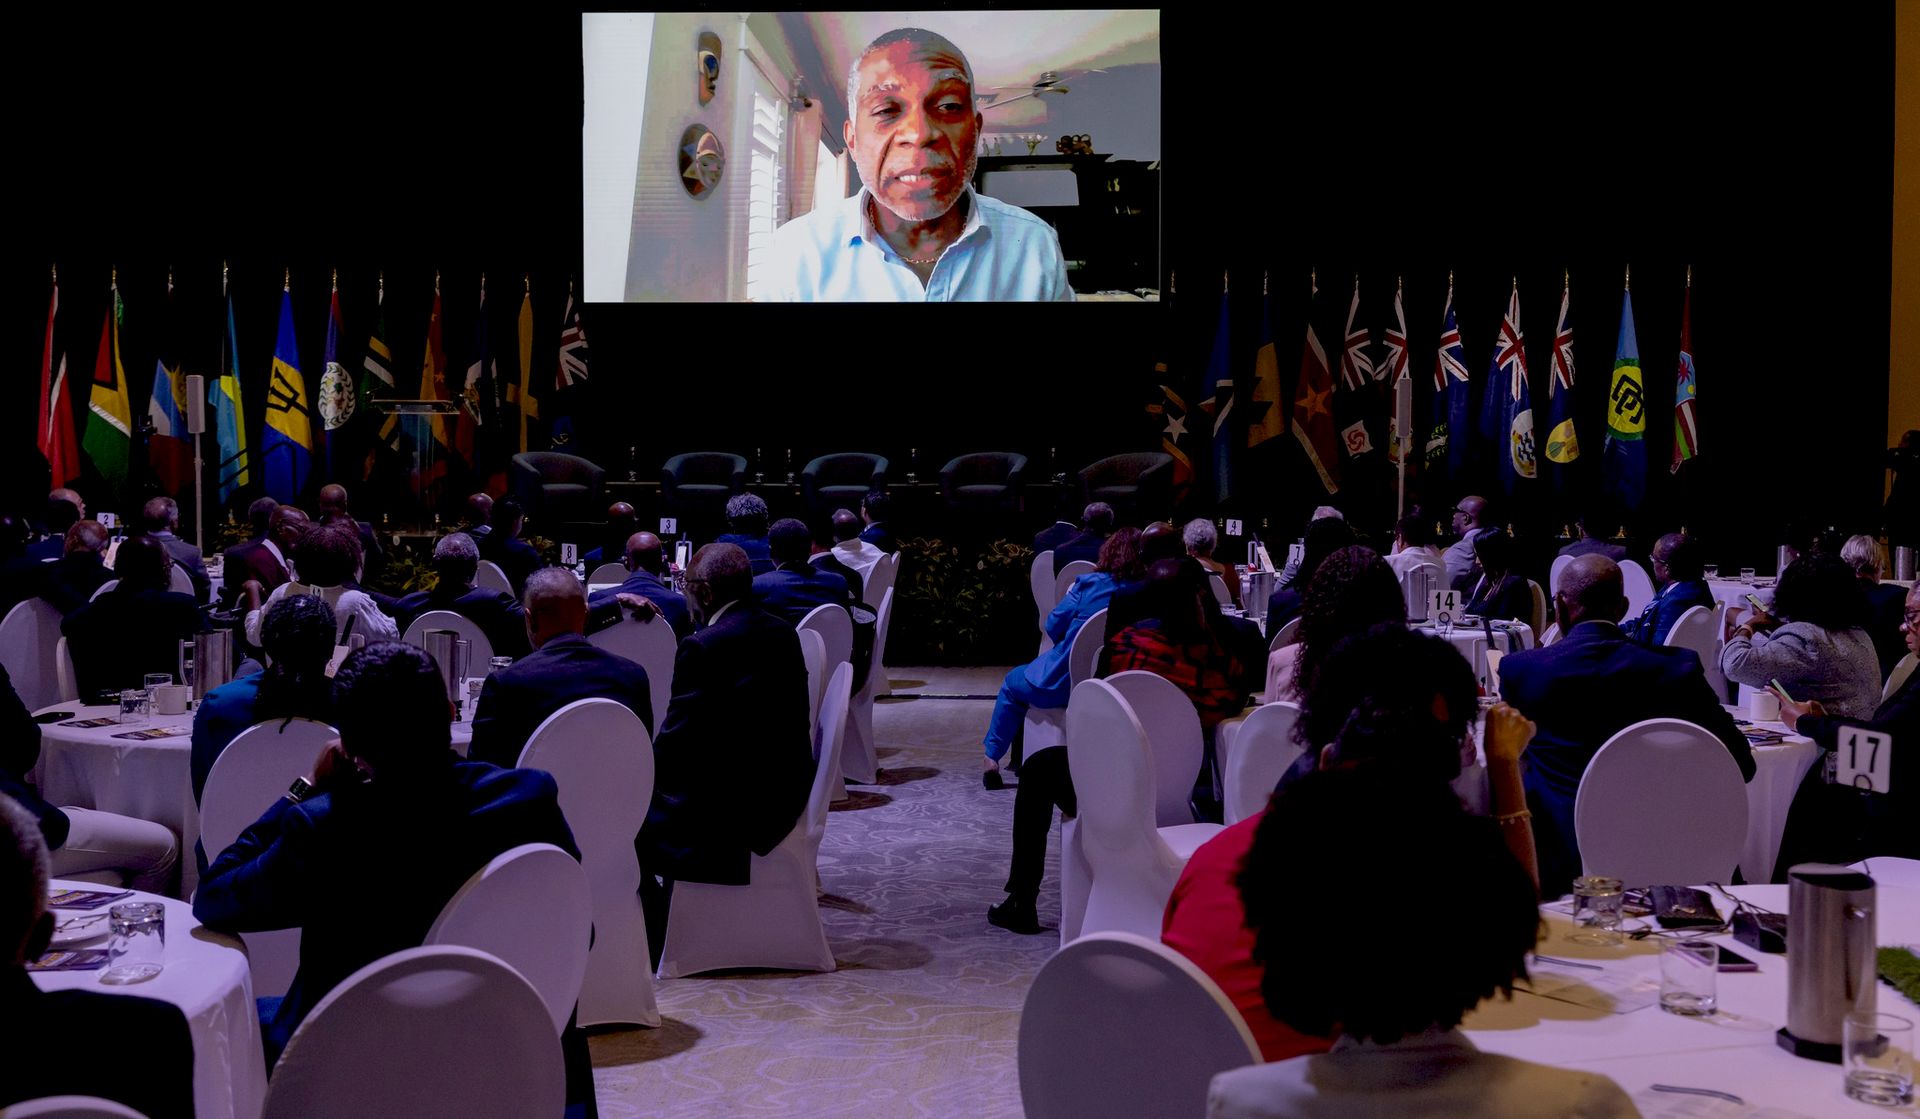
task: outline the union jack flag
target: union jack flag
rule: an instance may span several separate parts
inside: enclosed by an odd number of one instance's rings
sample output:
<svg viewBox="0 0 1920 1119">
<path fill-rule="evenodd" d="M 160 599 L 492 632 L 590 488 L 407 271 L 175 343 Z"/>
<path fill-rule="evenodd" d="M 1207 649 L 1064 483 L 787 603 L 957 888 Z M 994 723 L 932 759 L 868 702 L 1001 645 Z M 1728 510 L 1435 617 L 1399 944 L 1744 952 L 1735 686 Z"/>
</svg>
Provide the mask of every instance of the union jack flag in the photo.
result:
<svg viewBox="0 0 1920 1119">
<path fill-rule="evenodd" d="M 1464 364 L 1464 352 L 1461 337 L 1452 308 L 1452 301 L 1450 288 L 1443 324 L 1443 330 L 1439 343 L 1434 379 L 1436 393 L 1445 393 L 1449 386 L 1449 380 L 1465 385 L 1470 379 Z"/>
<path fill-rule="evenodd" d="M 1357 323 L 1360 300 L 1356 274 L 1346 329 L 1344 349 L 1341 364 L 1341 376 L 1343 384 L 1349 389 L 1359 390 L 1370 380 L 1377 376 L 1372 362 L 1365 354 L 1371 343 L 1370 334 L 1364 326 Z"/>
<path fill-rule="evenodd" d="M 1375 372 L 1376 380 L 1383 379 L 1393 384 L 1409 375 L 1409 364 L 1401 285 L 1397 281 L 1394 302 L 1394 317 L 1385 330 L 1385 358 Z"/>
<path fill-rule="evenodd" d="M 1552 353 L 1547 431 L 1542 447 L 1551 478 L 1563 497 L 1572 487 L 1570 468 L 1580 455 L 1575 419 L 1573 397 L 1575 374 L 1573 347 L 1573 333 L 1570 316 L 1570 280 L 1563 281 L 1563 295 Z"/>
<path fill-rule="evenodd" d="M 556 388 L 564 389 L 586 380 L 588 375 L 588 345 L 582 329 L 576 305 L 570 290 L 565 312 L 559 350 L 559 364 L 556 376 Z"/>
</svg>

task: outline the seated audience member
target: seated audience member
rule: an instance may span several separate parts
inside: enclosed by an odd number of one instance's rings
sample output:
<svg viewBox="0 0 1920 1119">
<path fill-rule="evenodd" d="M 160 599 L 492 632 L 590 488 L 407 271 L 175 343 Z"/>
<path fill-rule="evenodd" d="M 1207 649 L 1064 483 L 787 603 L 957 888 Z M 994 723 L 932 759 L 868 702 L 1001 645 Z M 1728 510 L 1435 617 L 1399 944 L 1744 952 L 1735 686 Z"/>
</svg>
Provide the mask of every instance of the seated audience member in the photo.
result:
<svg viewBox="0 0 1920 1119">
<path fill-rule="evenodd" d="M 1143 616 L 1109 638 L 1106 676 L 1132 670 L 1150 671 L 1172 682 L 1192 700 L 1209 740 L 1217 723 L 1244 710 L 1247 693 L 1243 686 L 1247 673 L 1231 649 L 1208 622 L 1201 595 L 1212 596 L 1198 577 L 1198 569 L 1177 560 L 1162 560 L 1149 567 L 1143 593 Z"/>
<path fill-rule="evenodd" d="M 46 844 L 30 812 L 4 795 L 0 795 L 0 908 L 0 1019 L 8 1023 L 7 1073 L 0 1077 L 0 1108 L 49 1096 L 80 1095 L 109 1099 L 152 1119 L 189 1119 L 193 1114 L 194 1043 L 185 1017 L 174 1003 L 135 995 L 74 989 L 41 992 L 24 967 L 47 951 L 57 918 L 46 906 L 52 872 Z M 111 1059 L 103 1059 L 101 1047 L 76 1041 L 88 1037 L 122 1039 L 128 1044 L 114 1045 Z"/>
<path fill-rule="evenodd" d="M 716 543 L 703 546 L 694 556 L 687 579 L 689 605 L 700 627 L 677 647 L 670 703 L 654 742 L 656 777 L 651 807 L 637 843 L 642 872 L 641 892 L 655 965 L 662 950 L 673 881 L 742 885 L 749 883 L 750 855 L 766 855 L 790 833 L 808 801 L 813 775 L 807 673 L 797 634 L 789 624 L 763 611 L 753 600 L 750 560 L 738 545 Z"/>
<path fill-rule="evenodd" d="M 863 601 L 865 582 L 863 573 L 849 566 L 834 549 L 833 529 L 830 521 L 815 523 L 812 529 L 812 545 L 809 563 L 818 570 L 833 573 L 845 580 L 851 596 L 857 601 Z"/>
<path fill-rule="evenodd" d="M 69 527 L 86 516 L 84 499 L 76 491 L 62 487 L 50 492 L 43 520 L 44 534 L 40 539 L 27 545 L 22 553 L 25 558 L 44 561 L 57 559 L 64 554 L 64 534 Z"/>
<path fill-rule="evenodd" d="M 862 499 L 862 518 L 865 525 L 861 533 L 861 539 L 888 553 L 899 552 L 899 543 L 888 523 L 891 506 L 891 497 L 885 490 L 876 488 L 869 491 Z"/>
<path fill-rule="evenodd" d="M 1479 534 L 1474 543 L 1475 559 L 1473 570 L 1477 578 L 1472 582 L 1465 610 L 1466 615 L 1510 621 L 1529 619 L 1532 612 L 1532 594 L 1528 582 L 1514 571 L 1515 551 L 1511 537 L 1500 529 Z"/>
<path fill-rule="evenodd" d="M 492 505 L 489 523 L 491 531 L 477 540 L 480 557 L 499 566 L 506 576 L 516 596 L 522 596 L 528 575 L 543 566 L 539 552 L 519 537 L 524 525 L 524 513 L 519 503 L 510 497 Z"/>
<path fill-rule="evenodd" d="M 1182 531 L 1182 538 L 1188 555 L 1211 575 L 1218 575 L 1227 589 L 1230 602 L 1237 607 L 1240 603 L 1239 575 L 1234 568 L 1215 559 L 1214 554 L 1218 544 L 1218 536 L 1213 522 L 1204 518 L 1196 518 L 1187 522 Z"/>
<path fill-rule="evenodd" d="M 1303 571 L 1300 561 L 1294 557 L 1289 549 L 1284 549 L 1287 553 L 1287 561 L 1279 574 L 1278 583 L 1281 586 L 1303 585 L 1311 575 L 1312 571 Z M 1328 519 L 1345 522 L 1344 513 L 1335 506 L 1323 505 L 1315 508 L 1308 521 L 1308 529 L 1317 521 Z M 1304 542 L 1305 530 L 1301 538 Z"/>
<path fill-rule="evenodd" d="M 589 597 L 589 608 L 598 608 L 628 595 L 645 599 L 657 610 L 678 637 L 683 639 L 692 632 L 692 622 L 685 596 L 671 587 L 669 570 L 662 541 L 654 533 L 642 531 L 633 534 L 626 542 L 624 564 L 630 574 L 619 587 L 596 592 Z"/>
<path fill-rule="evenodd" d="M 1882 688 L 1878 657 L 1864 627 L 1869 618 L 1867 601 L 1851 570 L 1838 558 L 1816 553 L 1792 561 L 1779 577 L 1770 613 L 1751 614 L 1732 628 L 1722 649 L 1720 667 L 1727 680 L 1760 689 L 1776 679 L 1796 703 L 1817 699 L 1830 714 L 1855 719 L 1869 719 L 1879 703 Z"/>
<path fill-rule="evenodd" d="M 888 552 L 876 545 L 861 538 L 863 527 L 860 517 L 848 509 L 838 509 L 832 516 L 831 525 L 834 542 L 833 551 L 838 559 L 848 567 L 859 573 L 863 580 L 866 574 Z"/>
<path fill-rule="evenodd" d="M 59 560 L 39 565 L 27 587 L 65 616 L 85 605 L 100 588 L 113 577 L 103 558 L 109 543 L 107 531 L 95 520 L 79 520 L 65 530 L 65 552 Z"/>
<path fill-rule="evenodd" d="M 206 604 L 211 599 L 211 582 L 205 567 L 201 549 L 176 535 L 179 522 L 178 503 L 171 497 L 157 496 L 145 502 L 141 517 L 141 530 L 161 542 L 175 563 L 188 574 L 196 602 Z"/>
<path fill-rule="evenodd" d="M 1902 634 L 1905 591 L 1898 584 L 1881 583 L 1884 572 L 1884 551 L 1872 536 L 1857 535 L 1848 539 L 1841 549 L 1841 558 L 1853 571 L 1868 601 L 1869 619 L 1866 628 L 1875 648 L 1884 681 L 1908 650 Z"/>
<path fill-rule="evenodd" d="M 1575 524 L 1576 540 L 1558 550 L 1557 555 L 1575 557 L 1592 554 L 1599 554 L 1617 563 L 1624 562 L 1628 557 L 1627 547 L 1614 541 L 1621 527 L 1619 517 L 1597 510 L 1590 510 L 1579 517 Z"/>
<path fill-rule="evenodd" d="M 395 642 L 379 642 L 348 655 L 333 680 L 335 720 L 341 736 L 316 758 L 308 792 L 283 796 L 214 859 L 193 900 L 194 914 L 203 924 L 226 933 L 301 928 L 299 971 L 278 1007 L 263 1006 L 266 1058 L 270 1068 L 302 1019 L 340 982 L 373 960 L 420 944 L 444 905 L 474 871 L 507 850 L 528 843 L 551 843 L 579 858 L 550 774 L 463 760 L 450 749 L 451 709 L 438 667 L 424 650 Z"/>
<path fill-rule="evenodd" d="M 1404 579 L 1414 570 L 1425 567 L 1436 569 L 1433 586 L 1437 589 L 1445 586 L 1445 556 L 1436 544 L 1435 526 L 1430 516 L 1420 509 L 1415 509 L 1400 518 L 1395 527 L 1395 543 L 1391 554 L 1383 557 L 1398 579 Z"/>
<path fill-rule="evenodd" d="M 1207 586 L 1208 574 L 1196 559 L 1187 554 L 1182 533 L 1170 521 L 1152 521 L 1141 530 L 1140 552 L 1143 571 L 1162 561 L 1174 561 L 1181 569 L 1183 577 L 1206 589 L 1200 603 L 1207 625 L 1220 643 L 1244 669 L 1246 675 L 1236 684 L 1249 696 L 1264 688 L 1264 672 L 1268 643 L 1258 624 L 1248 619 L 1227 615 Z M 1109 604 L 1100 654 L 1096 664 L 1096 675 L 1110 675 L 1109 661 L 1114 637 L 1130 625 L 1152 614 L 1151 592 L 1143 579 L 1116 591 Z"/>
<path fill-rule="evenodd" d="M 1335 552 L 1322 562 L 1307 587 L 1300 614 L 1299 641 L 1272 651 L 1266 660 L 1265 695 L 1269 701 L 1299 702 L 1309 692 L 1319 667 L 1339 642 L 1383 624 L 1406 624 L 1406 607 L 1400 587 L 1383 558 L 1367 547 L 1351 546 Z"/>
<path fill-rule="evenodd" d="M 337 628 L 333 611 L 319 596 L 291 595 L 271 605 L 262 624 L 262 641 L 270 666 L 210 690 L 196 708 L 191 743 L 191 786 L 197 804 L 206 780 L 218 756 L 242 732 L 259 723 L 298 717 L 331 724 L 333 716 L 331 682 L 325 673 L 335 648 Z"/>
<path fill-rule="evenodd" d="M 349 495 L 345 488 L 337 484 L 330 484 L 322 487 L 316 498 L 322 525 L 339 525 L 353 530 L 360 541 L 362 552 L 362 566 L 356 577 L 356 583 L 377 581 L 383 572 L 386 556 L 371 523 L 354 519 L 349 509 Z"/>
<path fill-rule="evenodd" d="M 1466 1013 L 1497 991 L 1510 997 L 1540 934 L 1535 890 L 1486 820 L 1467 816 L 1447 790 L 1379 771 L 1355 769 L 1314 773 L 1278 796 L 1262 822 L 1239 882 L 1259 962 L 1265 965 L 1264 998 L 1274 1017 L 1302 1034 L 1334 1037 L 1332 1051 L 1228 1071 L 1213 1078 L 1207 1112 L 1214 1119 L 1270 1119 L 1310 1116 L 1636 1117 L 1639 1113 L 1620 1087 L 1600 1074 L 1558 1069 L 1479 1051 L 1458 1028 Z M 1390 891 L 1355 890 L 1355 883 L 1392 879 L 1422 881 L 1432 875 L 1449 882 L 1474 901 L 1410 940 L 1399 918 L 1405 904 Z M 1302 910 L 1336 902 L 1346 909 L 1339 922 L 1301 920 Z M 1366 978 L 1382 959 L 1394 959 L 1390 977 L 1372 983 Z"/>
<path fill-rule="evenodd" d="M 102 691 L 144 687 L 144 674 L 164 672 L 171 676 L 178 668 L 179 643 L 204 629 L 202 613 L 191 595 L 168 590 L 173 561 L 160 541 L 145 535 L 125 538 L 117 548 L 114 572 L 118 585 L 67 615 L 62 623 L 81 696 L 90 697 Z"/>
<path fill-rule="evenodd" d="M 436 541 L 432 561 L 438 582 L 431 590 L 415 591 L 383 605 L 399 634 L 403 634 L 421 614 L 436 610 L 450 610 L 473 622 L 485 634 L 495 656 L 523 657 L 529 650 L 524 610 L 510 593 L 474 585 L 480 554 L 477 546 L 469 535 L 455 531 Z"/>
<path fill-rule="evenodd" d="M 1038 532 L 1033 541 L 1033 549 L 1036 555 L 1042 552 L 1052 551 L 1079 533 L 1080 529 L 1076 523 L 1063 517 Z M 1060 502 L 1061 513 L 1069 513 L 1064 497 Z"/>
<path fill-rule="evenodd" d="M 1623 622 L 1621 629 L 1643 645 L 1663 645 L 1675 622 L 1689 609 L 1699 606 L 1712 610 L 1716 602 L 1705 580 L 1697 542 L 1678 534 L 1667 534 L 1656 541 L 1650 555 L 1653 582 L 1659 593 L 1643 610 L 1640 616 Z"/>
<path fill-rule="evenodd" d="M 755 576 L 752 581 L 752 591 L 762 609 L 793 627 L 815 608 L 829 604 L 850 608 L 856 603 L 844 578 L 835 573 L 820 570 L 808 562 L 811 548 L 811 534 L 803 522 L 790 518 L 775 522 L 769 533 L 770 554 L 776 570 Z"/>
<path fill-rule="evenodd" d="M 1141 531 L 1123 527 L 1112 534 L 1102 546 L 1096 571 L 1078 577 L 1048 617 L 1045 631 L 1054 644 L 1033 661 L 1009 671 L 999 691 L 984 739 L 984 783 L 988 789 L 1001 789 L 1000 760 L 1007 754 L 1029 708 L 1057 709 L 1066 707 L 1071 687 L 1069 664 L 1071 649 L 1080 630 L 1092 616 L 1107 608 L 1115 593 L 1138 582 L 1145 574 L 1140 559 Z M 1052 810 L 1050 801 L 1040 822 L 1042 846 Z M 1016 802 L 1016 837 L 1019 833 L 1019 806 Z"/>
<path fill-rule="evenodd" d="M 1055 575 L 1069 563 L 1077 561 L 1096 562 L 1102 545 L 1114 530 L 1116 513 L 1108 503 L 1097 501 L 1087 505 L 1083 512 L 1082 523 L 1085 527 L 1077 533 L 1052 548 Z"/>
<path fill-rule="evenodd" d="M 1837 750 L 1842 727 L 1861 726 L 1886 735 L 1896 745 L 1889 750 L 1887 792 L 1874 792 L 1828 781 L 1828 765 L 1836 760 L 1828 753 L 1808 770 L 1790 809 L 1774 881 L 1784 881 L 1787 870 L 1800 862 L 1827 862 L 1845 866 L 1876 855 L 1920 859 L 1920 829 L 1915 826 L 1920 800 L 1911 774 L 1900 769 L 1899 760 L 1908 744 L 1920 742 L 1920 672 L 1915 672 L 1881 704 L 1869 719 L 1834 716 L 1819 702 L 1782 703 L 1782 719 L 1789 728 L 1814 740 L 1824 752 Z M 1920 656 L 1920 589 L 1909 590 L 1903 604 L 1903 632 L 1905 649 Z"/>
<path fill-rule="evenodd" d="M 371 641 L 394 640 L 401 636 L 392 618 L 382 611 L 372 596 L 352 585 L 361 560 L 358 536 L 345 526 L 312 526 L 301 535 L 291 554 L 298 581 L 284 582 L 263 597 L 261 585 L 251 580 L 241 587 L 241 600 L 247 608 L 243 629 L 248 643 L 258 647 L 265 609 L 292 594 L 311 594 L 323 598 L 332 608 L 340 628 L 340 640 L 356 632 Z"/>
<path fill-rule="evenodd" d="M 1277 632 L 1278 628 L 1298 616 L 1304 601 L 1305 592 L 1320 564 L 1332 553 L 1355 543 L 1354 533 L 1343 517 L 1319 517 L 1309 523 L 1305 534 L 1301 561 L 1290 580 L 1282 578 L 1270 596 L 1266 623 L 1268 632 Z"/>
<path fill-rule="evenodd" d="M 223 582 L 221 594 L 223 603 L 230 606 L 236 599 L 243 583 L 249 580 L 257 581 L 269 592 L 290 577 L 291 544 L 307 527 L 307 520 L 303 512 L 288 505 L 286 514 L 281 513 L 282 506 L 269 496 L 252 501 L 247 512 L 252 535 L 249 540 L 226 549 L 223 555 Z"/>
<path fill-rule="evenodd" d="M 1553 608 L 1563 636 L 1556 644 L 1509 654 L 1500 662 L 1501 697 L 1537 725 L 1525 775 L 1528 807 L 1532 811 L 1543 895 L 1555 898 L 1565 892 L 1572 878 L 1583 873 L 1574 826 L 1574 805 L 1579 783 L 1596 751 L 1620 729 L 1650 718 L 1681 718 L 1708 730 L 1728 748 L 1745 780 L 1751 781 L 1756 767 L 1749 744 L 1712 690 L 1694 651 L 1677 647 L 1645 647 L 1631 640 L 1618 627 L 1626 606 L 1620 567 L 1602 555 L 1577 556 L 1563 571 Z"/>
<path fill-rule="evenodd" d="M 1295 729 L 1306 750 L 1281 787 L 1319 769 L 1375 767 L 1413 780 L 1452 783 L 1471 757 L 1477 686 L 1468 663 L 1445 641 L 1389 623 L 1340 643 Z M 1268 1061 L 1327 1049 L 1330 1039 L 1305 1037 L 1272 1017 L 1261 994 L 1264 969 L 1253 960 L 1254 941 L 1236 883 L 1265 811 L 1227 828 L 1194 851 L 1174 887 L 1163 921 L 1162 937 L 1214 979 L 1242 1013 Z M 1509 706 L 1497 705 L 1488 714 L 1486 751 L 1493 813 L 1510 851 L 1532 875 L 1534 854 L 1518 759 L 1532 733 L 1531 725 Z M 1395 665 L 1393 673 L 1378 672 L 1381 662 Z"/>
<path fill-rule="evenodd" d="M 769 525 L 769 512 L 765 501 L 756 494 L 745 493 L 735 495 L 728 500 L 725 509 L 729 531 L 717 537 L 714 542 L 732 544 L 741 548 L 748 555 L 752 574 L 756 576 L 772 571 L 774 566 L 768 539 Z"/>
<path fill-rule="evenodd" d="M 494 501 L 492 497 L 484 492 L 472 494 L 466 501 L 466 510 L 463 524 L 460 530 L 474 539 L 477 543 L 491 533 L 490 517 Z"/>
<path fill-rule="evenodd" d="M 486 678 L 473 718 L 469 758 L 508 767 L 515 765 L 530 736 L 547 718 L 573 701 L 597 698 L 615 700 L 636 713 L 651 732 L 655 723 L 647 671 L 637 663 L 593 645 L 584 635 L 587 607 L 584 589 L 571 571 L 555 567 L 533 572 L 526 589 L 526 630 L 534 651 Z"/>
<path fill-rule="evenodd" d="M 44 800 L 24 780 L 38 761 L 41 747 L 40 730 L 17 693 L 4 667 L 0 667 L 0 796 L 13 798 L 36 818 L 46 847 L 52 849 L 54 874 L 61 877 L 115 871 L 126 885 L 150 892 L 169 892 L 177 857 L 175 837 L 167 827 L 145 820 L 81 807 L 57 807 Z"/>
<path fill-rule="evenodd" d="M 632 505 L 623 501 L 617 501 L 608 506 L 606 523 L 601 536 L 601 543 L 581 557 L 589 572 L 602 563 L 623 562 L 626 542 L 637 532 L 637 514 Z"/>
<path fill-rule="evenodd" d="M 1466 592 L 1471 586 L 1471 578 L 1478 573 L 1472 571 L 1475 555 L 1473 544 L 1479 536 L 1496 529 L 1498 525 L 1489 518 L 1486 498 L 1470 495 L 1461 499 L 1454 509 L 1452 520 L 1452 528 L 1458 539 L 1443 551 L 1443 564 L 1450 586 Z"/>
</svg>

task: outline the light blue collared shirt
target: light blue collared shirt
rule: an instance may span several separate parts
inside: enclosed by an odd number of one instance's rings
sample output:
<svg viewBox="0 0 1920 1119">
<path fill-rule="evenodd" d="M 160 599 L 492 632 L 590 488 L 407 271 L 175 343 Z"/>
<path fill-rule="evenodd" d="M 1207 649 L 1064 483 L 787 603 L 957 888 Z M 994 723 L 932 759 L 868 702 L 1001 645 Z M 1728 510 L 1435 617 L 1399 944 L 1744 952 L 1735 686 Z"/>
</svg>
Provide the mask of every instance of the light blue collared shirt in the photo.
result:
<svg viewBox="0 0 1920 1119">
<path fill-rule="evenodd" d="M 868 216 L 866 187 L 837 205 L 817 209 L 778 228 L 771 251 L 772 293 L 767 300 L 786 302 L 1025 301 L 1073 301 L 1057 236 L 1051 227 L 1030 212 L 974 192 L 970 186 L 957 204 L 969 204 L 968 218 L 960 238 L 941 254 L 926 285 L 878 234 Z"/>
</svg>

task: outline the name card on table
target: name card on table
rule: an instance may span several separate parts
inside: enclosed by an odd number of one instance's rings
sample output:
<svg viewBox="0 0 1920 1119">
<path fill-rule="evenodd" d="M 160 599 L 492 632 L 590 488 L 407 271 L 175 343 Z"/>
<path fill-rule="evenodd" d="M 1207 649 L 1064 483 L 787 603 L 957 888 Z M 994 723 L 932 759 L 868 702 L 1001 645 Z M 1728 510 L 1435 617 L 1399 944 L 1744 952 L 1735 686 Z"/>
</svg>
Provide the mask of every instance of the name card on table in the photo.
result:
<svg viewBox="0 0 1920 1119">
<path fill-rule="evenodd" d="M 1886 793 L 1890 790 L 1891 736 L 1883 732 L 1861 727 L 1845 727 L 1840 730 L 1837 740 L 1835 782 L 1875 793 Z"/>
<path fill-rule="evenodd" d="M 561 565 L 570 567 L 578 563 L 578 551 L 577 544 L 569 543 L 561 543 L 560 548 Z"/>
<path fill-rule="evenodd" d="M 1446 588 L 1432 590 L 1429 594 L 1427 619 L 1438 624 L 1452 624 L 1461 607 L 1460 593 L 1457 589 Z"/>
</svg>

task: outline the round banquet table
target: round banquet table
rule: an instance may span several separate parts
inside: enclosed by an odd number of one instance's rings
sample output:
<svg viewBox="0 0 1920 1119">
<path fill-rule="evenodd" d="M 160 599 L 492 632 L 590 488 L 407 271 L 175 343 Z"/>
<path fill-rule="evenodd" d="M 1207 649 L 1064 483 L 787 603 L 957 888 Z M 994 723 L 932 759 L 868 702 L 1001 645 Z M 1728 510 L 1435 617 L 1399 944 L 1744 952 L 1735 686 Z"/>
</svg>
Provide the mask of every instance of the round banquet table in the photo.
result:
<svg viewBox="0 0 1920 1119">
<path fill-rule="evenodd" d="M 1417 632 L 1443 638 L 1453 645 L 1472 665 L 1477 680 L 1490 694 L 1495 690 L 1489 679 L 1486 653 L 1488 645 L 1486 631 L 1479 625 L 1470 626 L 1463 624 L 1445 628 L 1426 623 L 1418 623 L 1411 626 Z M 1495 622 L 1493 629 L 1494 648 L 1504 654 L 1535 647 L 1535 637 L 1529 623 L 1515 622 Z"/>
<path fill-rule="evenodd" d="M 46 800 L 57 806 L 76 806 L 148 820 L 172 830 L 180 843 L 181 897 L 191 897 L 199 876 L 192 849 L 199 837 L 199 813 L 191 789 L 191 730 L 193 713 L 153 716 L 135 728 L 116 724 L 93 728 L 69 727 L 56 722 L 41 726 L 41 755 L 29 778 Z M 61 723 L 118 715 L 117 706 L 62 703 L 43 709 L 76 712 Z M 472 738 L 470 705 L 463 705 L 462 719 L 450 728 L 454 749 L 464 755 Z M 146 740 L 115 738 L 120 733 L 160 727 L 181 729 L 178 736 Z M 208 851 L 209 862 L 220 853 Z"/>
<path fill-rule="evenodd" d="M 1539 952 L 1602 967 L 1597 973 L 1540 963 L 1529 964 L 1536 977 L 1606 985 L 1651 982 L 1656 1003 L 1618 1014 L 1517 990 L 1510 1002 L 1495 995 L 1470 1014 L 1461 1026 L 1480 1049 L 1555 1066 L 1582 1069 L 1610 1076 L 1628 1095 L 1639 1095 L 1655 1083 L 1712 1089 L 1735 1094 L 1756 1108 L 1776 1108 L 1809 1117 L 1914 1114 L 1911 1107 L 1891 1111 L 1846 1098 L 1842 1066 L 1799 1058 L 1776 1046 L 1775 1031 L 1787 1023 L 1787 961 L 1783 955 L 1762 953 L 1723 934 L 1707 938 L 1759 963 L 1758 972 L 1717 974 L 1718 1014 L 1697 1020 L 1670 1014 L 1657 1008 L 1658 937 L 1611 948 L 1580 946 L 1565 939 L 1571 927 L 1563 902 L 1541 907 L 1546 922 Z M 1876 916 L 1880 946 L 1920 943 L 1920 890 L 1882 886 L 1877 892 Z M 1760 885 L 1730 888 L 1732 894 L 1779 913 L 1788 910 L 1788 886 Z M 1879 1011 L 1920 1020 L 1920 1008 L 1885 983 L 1876 983 Z M 1703 1097 L 1664 1097 L 1669 1106 L 1690 1100 L 1694 1106 L 1713 1103 Z M 1731 908 L 1725 897 L 1713 894 L 1723 915 Z M 1744 1111 L 1702 1111 L 1696 1114 L 1749 1114 Z"/>
<path fill-rule="evenodd" d="M 146 983 L 110 987 L 99 982 L 104 970 L 29 973 L 37 988 L 44 991 L 81 989 L 100 993 L 135 995 L 171 1003 L 180 1008 L 189 1023 L 194 1055 L 193 1088 L 196 1115 L 202 1119 L 255 1119 L 261 1113 L 268 1085 L 247 956 L 238 939 L 200 927 L 187 903 L 136 891 L 127 901 L 161 902 L 166 908 L 165 969 Z M 100 1051 L 101 1060 L 111 1060 L 115 1044 L 138 1044 L 137 1039 L 105 1039 Z M 102 889 L 96 883 L 54 880 L 51 889 Z M 105 935 L 67 947 L 104 949 L 109 941 Z M 56 918 L 83 911 L 55 910 Z"/>
</svg>

